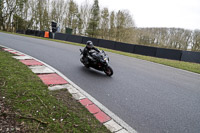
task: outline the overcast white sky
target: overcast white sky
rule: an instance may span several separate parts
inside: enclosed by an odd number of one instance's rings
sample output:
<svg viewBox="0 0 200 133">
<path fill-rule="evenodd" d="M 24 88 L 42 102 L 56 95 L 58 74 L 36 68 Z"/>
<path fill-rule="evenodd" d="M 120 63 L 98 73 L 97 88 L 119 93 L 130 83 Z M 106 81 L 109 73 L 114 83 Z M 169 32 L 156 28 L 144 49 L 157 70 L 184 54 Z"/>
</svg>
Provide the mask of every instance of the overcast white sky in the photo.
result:
<svg viewBox="0 0 200 133">
<path fill-rule="evenodd" d="M 101 8 L 104 7 L 108 7 L 110 11 L 114 10 L 116 11 L 125 9 L 129 10 L 132 15 L 133 15 L 134 21 L 137 27 L 172 27 L 189 29 L 193 30 L 195 29 L 199 29 L 200 31 L 200 0 L 99 0 L 99 4 Z M 79 5 L 85 1 L 86 0 L 75 0 Z M 93 0 L 87 0 L 90 1 L 93 5 Z"/>
</svg>

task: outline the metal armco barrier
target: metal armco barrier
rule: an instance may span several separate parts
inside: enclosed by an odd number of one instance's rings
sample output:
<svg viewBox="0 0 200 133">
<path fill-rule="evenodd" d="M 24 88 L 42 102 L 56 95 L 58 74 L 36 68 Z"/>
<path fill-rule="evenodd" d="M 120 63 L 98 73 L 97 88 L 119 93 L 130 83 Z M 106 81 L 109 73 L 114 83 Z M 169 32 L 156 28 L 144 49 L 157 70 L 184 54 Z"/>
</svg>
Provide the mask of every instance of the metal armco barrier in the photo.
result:
<svg viewBox="0 0 200 133">
<path fill-rule="evenodd" d="M 60 33 L 56 33 L 55 38 L 55 39 L 67 41 L 84 44 L 89 40 L 93 41 L 94 45 L 97 46 L 110 49 L 126 52 L 138 54 L 150 56 L 161 58 L 176 60 L 189 62 L 200 63 L 200 52 L 184 51 L 180 50 L 168 49 L 153 47 L 146 46 L 140 45 L 123 43 L 119 42 L 112 41 L 100 39 L 88 37 L 73 35 Z M 26 30 L 27 31 L 20 30 L 15 31 L 18 33 L 30 35 L 40 36 L 44 37 L 44 31 L 42 31 Z M 49 32 L 49 38 L 52 38 L 52 34 L 53 33 Z"/>
</svg>

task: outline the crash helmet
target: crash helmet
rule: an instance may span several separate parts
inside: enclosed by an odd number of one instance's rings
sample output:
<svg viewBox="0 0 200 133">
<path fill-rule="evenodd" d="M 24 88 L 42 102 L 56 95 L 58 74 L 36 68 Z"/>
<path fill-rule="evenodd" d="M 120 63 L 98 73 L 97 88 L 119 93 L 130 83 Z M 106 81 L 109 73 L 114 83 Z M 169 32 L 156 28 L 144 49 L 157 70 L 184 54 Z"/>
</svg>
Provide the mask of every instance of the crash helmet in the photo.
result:
<svg viewBox="0 0 200 133">
<path fill-rule="evenodd" d="M 92 41 L 87 41 L 86 43 L 86 47 L 89 48 L 93 48 L 94 46 Z"/>
</svg>

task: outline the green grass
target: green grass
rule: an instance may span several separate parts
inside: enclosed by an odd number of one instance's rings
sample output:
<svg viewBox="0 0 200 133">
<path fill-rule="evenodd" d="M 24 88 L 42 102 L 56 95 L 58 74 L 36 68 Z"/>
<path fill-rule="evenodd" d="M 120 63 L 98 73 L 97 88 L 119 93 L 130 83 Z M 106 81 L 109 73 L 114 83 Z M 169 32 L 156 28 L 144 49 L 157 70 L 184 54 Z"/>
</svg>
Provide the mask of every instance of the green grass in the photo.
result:
<svg viewBox="0 0 200 133">
<path fill-rule="evenodd" d="M 38 76 L 33 73 L 28 67 L 21 63 L 17 60 L 11 57 L 11 54 L 0 50 L 0 97 L 4 97 L 6 103 L 12 107 L 12 112 L 16 114 L 17 121 L 21 123 L 25 123 L 26 128 L 26 132 L 53 132 L 51 133 L 60 132 L 78 132 L 82 133 L 85 132 L 89 132 L 93 133 L 95 132 L 100 133 L 105 132 L 109 132 L 93 115 L 89 113 L 87 109 L 78 102 L 72 98 L 71 94 L 68 93 L 67 90 L 55 91 L 52 92 L 48 91 L 47 86 L 42 83 Z"/>
<path fill-rule="evenodd" d="M 165 59 L 153 57 L 140 55 L 129 53 L 119 51 L 103 48 L 98 47 L 100 48 L 98 49 L 102 49 L 102 50 L 118 54 L 127 56 L 140 59 L 153 62 L 169 66 L 185 70 L 192 72 L 194 72 L 200 74 L 200 64 L 196 63 L 195 63 L 180 61 Z M 49 40 L 62 43 L 70 44 L 84 47 L 86 45 L 82 44 L 76 43 L 64 41 L 52 39 L 45 38 L 33 36 L 27 35 L 22 34 L 12 33 L 13 34 L 29 37 L 40 39 L 47 40 Z M 6 32 L 4 33 L 9 33 L 7 32 Z"/>
</svg>

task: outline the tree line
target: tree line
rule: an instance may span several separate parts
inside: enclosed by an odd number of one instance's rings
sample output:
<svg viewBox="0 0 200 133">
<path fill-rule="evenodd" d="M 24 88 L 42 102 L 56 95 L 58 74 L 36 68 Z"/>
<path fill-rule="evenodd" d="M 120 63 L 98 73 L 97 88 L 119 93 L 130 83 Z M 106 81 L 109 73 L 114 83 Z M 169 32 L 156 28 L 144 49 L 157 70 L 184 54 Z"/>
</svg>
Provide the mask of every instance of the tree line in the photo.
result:
<svg viewBox="0 0 200 133">
<path fill-rule="evenodd" d="M 180 28 L 137 28 L 137 33 L 135 34 L 137 39 L 136 43 L 141 44 L 152 46 L 167 48 L 183 50 L 200 51 L 200 30 L 196 30 L 192 31 L 193 30 L 188 30 Z"/>
<path fill-rule="evenodd" d="M 65 32 L 65 27 L 73 29 L 73 34 L 78 35 L 82 35 L 97 38 L 116 41 L 128 43 L 145 45 L 168 48 L 187 50 L 189 49 L 193 51 L 200 51 L 200 30 L 194 30 L 196 31 L 182 29 L 178 28 L 137 28 L 134 23 L 134 19 L 128 10 L 111 11 L 107 8 L 103 7 L 99 7 L 99 0 L 94 0 L 93 4 L 90 4 L 88 0 L 86 0 L 81 4 L 76 3 L 74 0 L 0 0 L 0 30 L 9 31 L 15 32 L 17 29 L 24 30 L 30 29 L 35 30 L 43 30 L 51 31 L 51 21 L 57 22 L 60 28 L 60 32 Z"/>
</svg>

